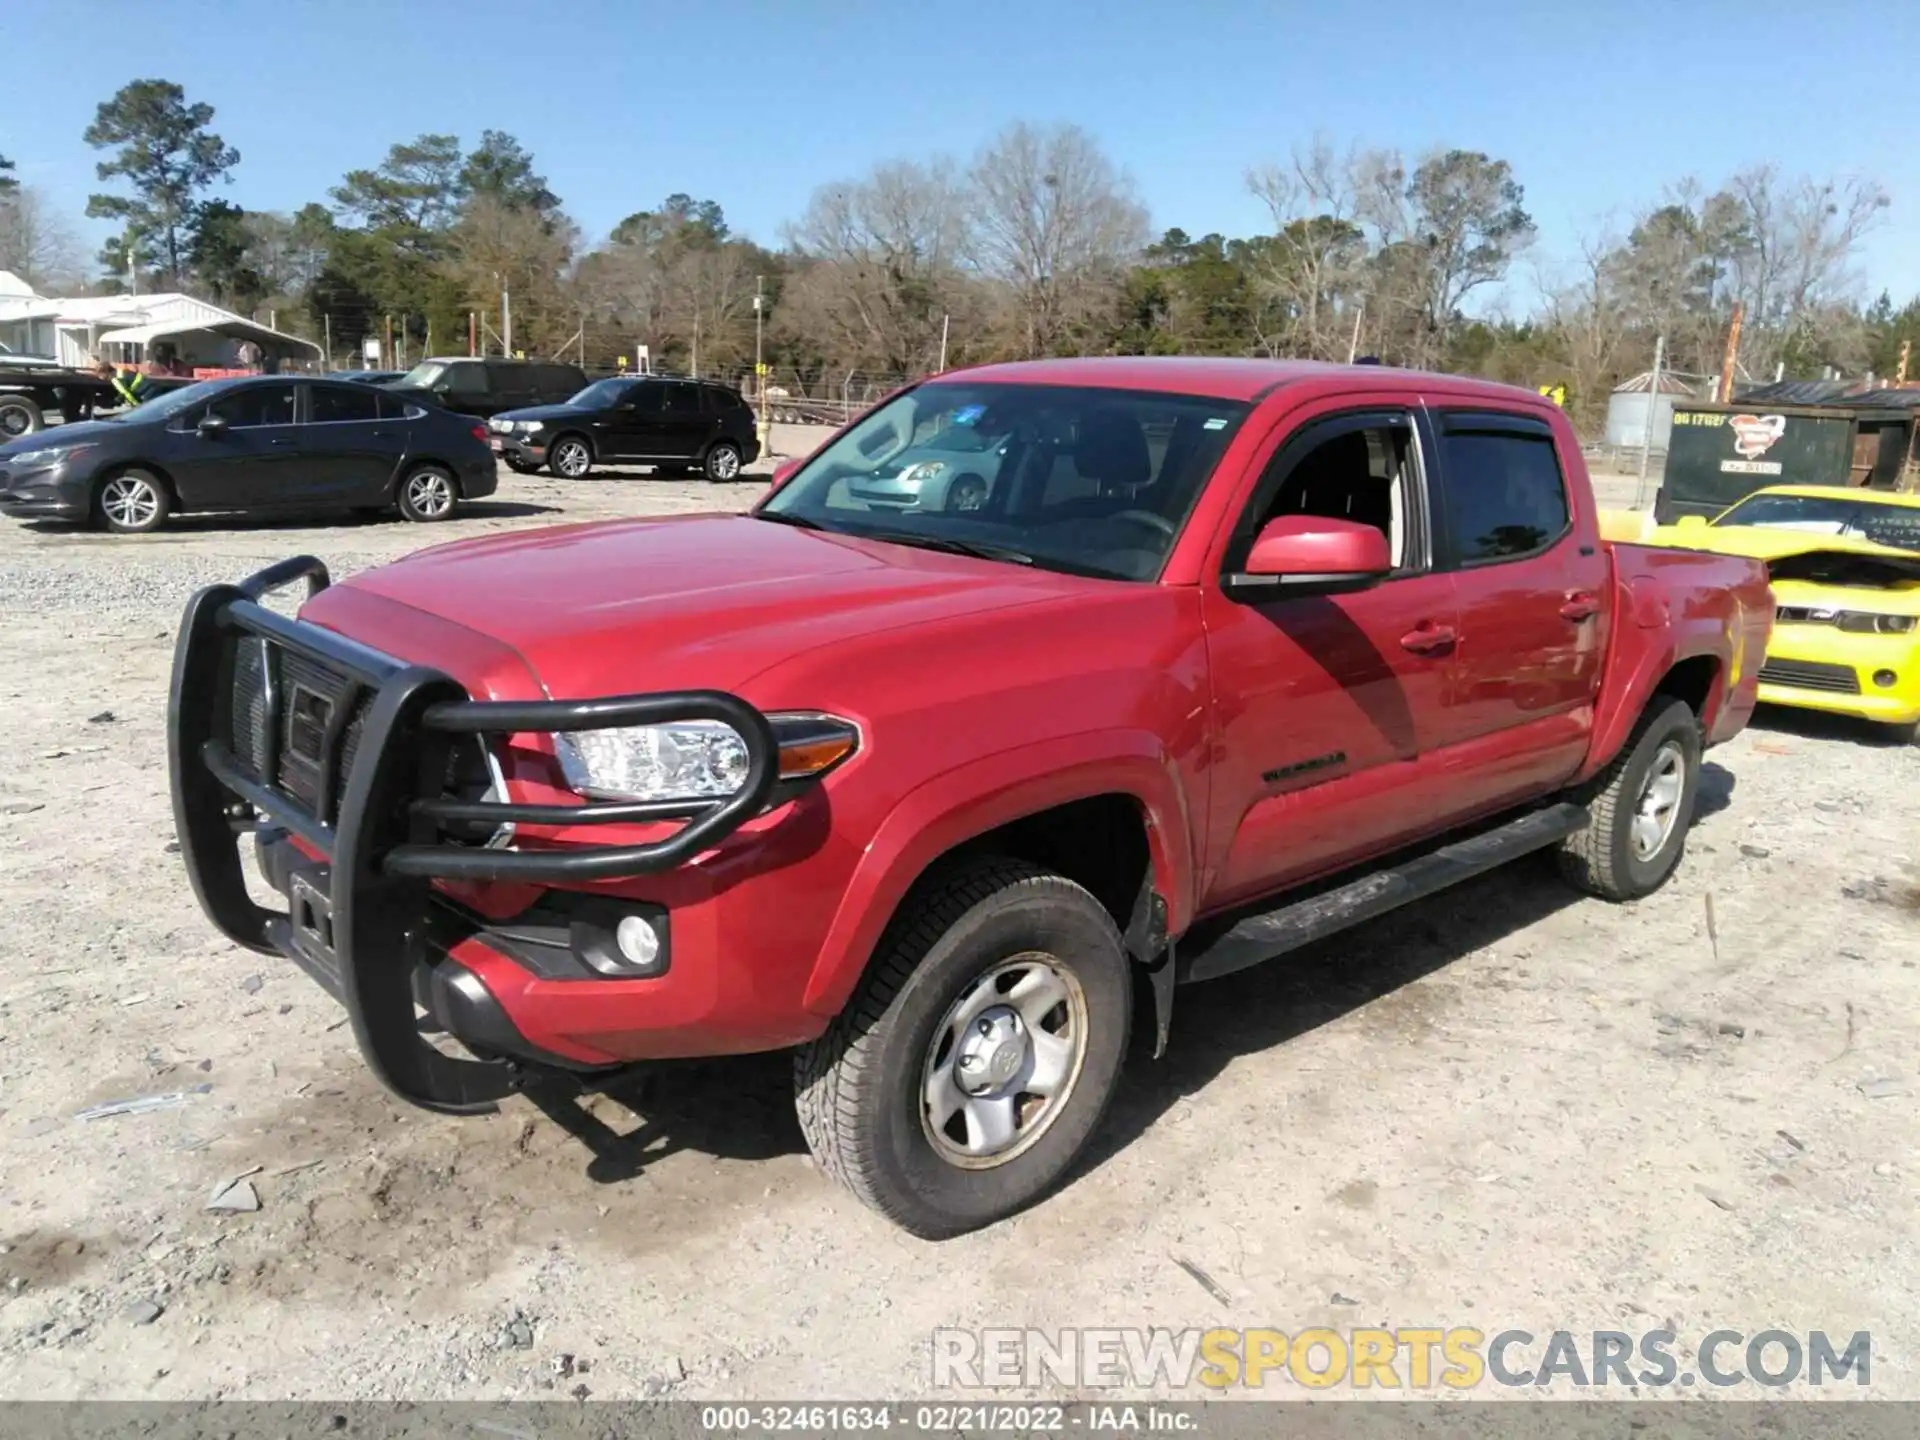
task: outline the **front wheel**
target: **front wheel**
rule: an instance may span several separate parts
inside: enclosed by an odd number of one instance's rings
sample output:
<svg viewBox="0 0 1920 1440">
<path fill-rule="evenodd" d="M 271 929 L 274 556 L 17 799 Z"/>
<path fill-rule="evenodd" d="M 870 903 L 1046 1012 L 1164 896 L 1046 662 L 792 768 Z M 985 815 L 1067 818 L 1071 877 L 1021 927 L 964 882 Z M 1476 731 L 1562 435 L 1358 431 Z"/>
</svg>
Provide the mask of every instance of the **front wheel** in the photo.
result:
<svg viewBox="0 0 1920 1440">
<path fill-rule="evenodd" d="M 402 517 L 411 522 L 428 523 L 446 520 L 454 514 L 458 498 L 458 489 L 454 476 L 442 467 L 424 464 L 410 472 L 400 485 L 397 506 Z"/>
<path fill-rule="evenodd" d="M 720 483 L 730 482 L 738 477 L 741 469 L 741 451 L 731 442 L 717 442 L 708 452 L 703 463 L 704 474 L 709 481 Z"/>
<path fill-rule="evenodd" d="M 1618 901 L 1638 899 L 1661 887 L 1679 861 L 1695 808 L 1702 754 L 1702 739 L 1697 717 L 1685 701 L 1655 697 L 1620 753 L 1591 784 L 1589 826 L 1561 843 L 1560 861 L 1563 874 L 1575 886 L 1601 898 Z"/>
<path fill-rule="evenodd" d="M 591 470 L 593 458 L 591 449 L 584 439 L 572 435 L 562 437 L 551 445 L 548 455 L 548 465 L 554 475 L 567 479 L 580 479 L 586 477 Z"/>
<path fill-rule="evenodd" d="M 983 856 L 937 873 L 908 896 L 861 985 L 825 1033 L 799 1052 L 794 1073 L 802 1131 L 821 1166 L 868 1204 L 915 1235 L 933 1239 L 961 1234 L 1012 1215 L 1052 1190 L 1080 1154 L 1116 1088 L 1130 1021 L 1130 964 L 1112 917 L 1083 886 L 1023 861 Z"/>
<path fill-rule="evenodd" d="M 156 476 L 144 470 L 129 469 L 112 476 L 102 485 L 96 500 L 97 514 L 104 527 L 112 533 L 131 534 L 148 533 L 158 529 L 164 524 L 172 508 L 171 496 L 165 484 Z"/>
</svg>

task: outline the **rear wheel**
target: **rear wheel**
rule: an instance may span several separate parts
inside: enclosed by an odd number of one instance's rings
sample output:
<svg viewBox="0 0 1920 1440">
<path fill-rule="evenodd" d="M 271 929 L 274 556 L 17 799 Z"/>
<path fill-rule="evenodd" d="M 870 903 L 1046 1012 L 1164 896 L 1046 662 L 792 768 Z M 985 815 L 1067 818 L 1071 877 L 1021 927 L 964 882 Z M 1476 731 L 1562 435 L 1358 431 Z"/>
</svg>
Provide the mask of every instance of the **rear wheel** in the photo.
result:
<svg viewBox="0 0 1920 1440">
<path fill-rule="evenodd" d="M 592 451 L 586 440 L 576 435 L 566 435 L 553 442 L 548 451 L 548 466 L 556 476 L 569 479 L 585 478 L 590 472 L 593 461 Z"/>
<path fill-rule="evenodd" d="M 148 470 L 128 469 L 109 477 L 102 485 L 96 499 L 96 512 L 103 527 L 114 533 L 131 534 L 153 532 L 164 524 L 172 508 L 171 496 L 166 484 Z"/>
<path fill-rule="evenodd" d="M 1561 871 L 1571 883 L 1591 894 L 1615 901 L 1637 899 L 1658 890 L 1679 862 L 1695 807 L 1703 745 L 1696 715 L 1684 701 L 1655 696 L 1619 755 L 1589 786 L 1591 818 L 1590 826 L 1561 842 Z"/>
<path fill-rule="evenodd" d="M 704 474 L 709 481 L 724 483 L 738 478 L 741 467 L 741 450 L 729 440 L 715 443 L 705 457 L 703 465 Z"/>
<path fill-rule="evenodd" d="M 408 473 L 399 487 L 397 506 L 403 518 L 414 523 L 431 523 L 446 520 L 454 514 L 458 499 L 458 485 L 452 473 L 439 465 L 421 465 Z"/>
<path fill-rule="evenodd" d="M 981 856 L 925 880 L 904 903 L 862 984 L 823 1036 L 802 1049 L 796 1060 L 797 1103 L 803 1131 L 823 1169 L 892 1221 L 925 1239 L 954 1236 L 1012 1215 L 1053 1189 L 1083 1149 L 1115 1089 L 1130 1024 L 1130 964 L 1111 916 L 1084 887 L 1022 861 Z"/>
<path fill-rule="evenodd" d="M 36 433 L 44 426 L 44 415 L 36 402 L 24 395 L 0 395 L 0 442 L 9 441 Z"/>
</svg>

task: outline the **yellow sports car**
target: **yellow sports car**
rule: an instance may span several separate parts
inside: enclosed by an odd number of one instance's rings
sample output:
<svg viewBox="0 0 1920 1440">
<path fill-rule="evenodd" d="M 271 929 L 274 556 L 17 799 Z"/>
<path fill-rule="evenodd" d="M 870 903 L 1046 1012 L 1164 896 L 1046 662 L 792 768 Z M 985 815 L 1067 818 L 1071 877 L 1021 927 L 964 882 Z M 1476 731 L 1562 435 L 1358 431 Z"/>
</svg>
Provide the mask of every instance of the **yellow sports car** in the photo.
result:
<svg viewBox="0 0 1920 1440">
<path fill-rule="evenodd" d="M 1910 741 L 1920 733 L 1920 496 L 1844 487 L 1778 486 L 1758 490 L 1709 521 L 1693 515 L 1659 528 L 1637 515 L 1604 515 L 1601 531 L 1609 538 L 1743 556 L 1768 562 L 1776 604 L 1776 621 L 1760 677 L 1761 701 L 1857 716 L 1899 728 Z"/>
</svg>

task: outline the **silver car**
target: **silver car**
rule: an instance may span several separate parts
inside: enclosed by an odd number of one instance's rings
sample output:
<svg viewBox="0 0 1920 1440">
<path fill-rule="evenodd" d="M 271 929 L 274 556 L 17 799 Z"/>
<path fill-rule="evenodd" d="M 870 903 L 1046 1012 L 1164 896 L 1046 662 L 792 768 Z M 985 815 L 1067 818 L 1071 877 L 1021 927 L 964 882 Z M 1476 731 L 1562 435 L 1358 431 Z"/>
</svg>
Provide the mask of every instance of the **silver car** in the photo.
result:
<svg viewBox="0 0 1920 1440">
<path fill-rule="evenodd" d="M 850 497 L 872 506 L 963 512 L 980 510 L 986 505 L 1008 447 L 1010 437 L 984 435 L 970 424 L 955 423 L 917 444 L 909 446 L 871 472 L 848 479 Z"/>
</svg>

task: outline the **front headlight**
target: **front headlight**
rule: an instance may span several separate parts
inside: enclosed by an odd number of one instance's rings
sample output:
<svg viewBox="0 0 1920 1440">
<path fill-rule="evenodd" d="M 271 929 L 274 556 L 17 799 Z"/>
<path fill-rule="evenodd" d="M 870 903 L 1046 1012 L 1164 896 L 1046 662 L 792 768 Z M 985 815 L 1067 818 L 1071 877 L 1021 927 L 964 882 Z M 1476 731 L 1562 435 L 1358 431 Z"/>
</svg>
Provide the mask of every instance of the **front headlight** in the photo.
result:
<svg viewBox="0 0 1920 1440">
<path fill-rule="evenodd" d="M 537 433 L 543 428 L 543 421 L 522 421 L 517 423 L 517 428 L 521 434 L 530 435 Z"/>
<path fill-rule="evenodd" d="M 8 464 L 23 467 L 52 466 L 96 447 L 91 444 L 57 445 L 18 453 L 9 458 Z"/>
<path fill-rule="evenodd" d="M 652 801 L 719 799 L 737 792 L 746 782 L 750 762 L 745 741 L 732 727 L 717 721 L 696 720 L 657 725 L 559 733 L 554 736 L 556 754 L 569 787 L 589 798 Z M 818 776 L 851 754 L 858 744 L 858 727 L 830 715 L 769 715 L 768 719 L 780 749 L 779 778 L 789 780 Z"/>
<path fill-rule="evenodd" d="M 1880 614 L 1868 612 L 1841 612 L 1836 623 L 1840 630 L 1855 633 L 1903 634 L 1912 631 L 1915 626 L 1915 616 Z"/>
<path fill-rule="evenodd" d="M 912 464 L 903 470 L 898 478 L 903 483 L 915 483 L 924 485 L 944 473 L 948 467 L 944 461 L 925 461 Z"/>
</svg>

